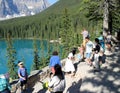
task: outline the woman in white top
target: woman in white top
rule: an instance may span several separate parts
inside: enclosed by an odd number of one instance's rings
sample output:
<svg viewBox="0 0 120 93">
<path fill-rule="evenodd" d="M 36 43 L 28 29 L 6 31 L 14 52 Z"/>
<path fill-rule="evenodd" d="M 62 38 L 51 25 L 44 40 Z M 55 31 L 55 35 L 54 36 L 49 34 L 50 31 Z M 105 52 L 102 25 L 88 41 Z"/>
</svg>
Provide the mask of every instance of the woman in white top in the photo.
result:
<svg viewBox="0 0 120 93">
<path fill-rule="evenodd" d="M 58 64 L 57 63 L 54 67 L 55 71 L 55 73 L 51 79 L 48 84 L 49 88 L 53 89 L 52 90 L 52 92 L 50 93 L 63 93 L 63 92 L 65 88 L 65 79 L 63 73 L 61 69 L 61 66 Z"/>
<path fill-rule="evenodd" d="M 68 57 L 65 64 L 65 72 L 71 72 L 73 77 L 75 75 L 74 71 L 75 73 L 75 68 L 73 63 L 74 59 L 74 57 L 72 53 L 69 53 Z"/>
</svg>

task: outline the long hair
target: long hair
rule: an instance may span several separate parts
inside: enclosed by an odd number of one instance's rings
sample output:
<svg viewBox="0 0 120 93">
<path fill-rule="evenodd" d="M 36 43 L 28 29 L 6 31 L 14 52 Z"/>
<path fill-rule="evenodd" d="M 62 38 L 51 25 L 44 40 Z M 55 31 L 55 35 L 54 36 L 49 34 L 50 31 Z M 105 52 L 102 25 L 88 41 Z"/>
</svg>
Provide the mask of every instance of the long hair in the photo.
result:
<svg viewBox="0 0 120 93">
<path fill-rule="evenodd" d="M 55 72 L 54 76 L 58 76 L 59 79 L 63 80 L 64 78 L 64 76 L 60 65 L 58 64 L 57 64 L 54 66 Z"/>
</svg>

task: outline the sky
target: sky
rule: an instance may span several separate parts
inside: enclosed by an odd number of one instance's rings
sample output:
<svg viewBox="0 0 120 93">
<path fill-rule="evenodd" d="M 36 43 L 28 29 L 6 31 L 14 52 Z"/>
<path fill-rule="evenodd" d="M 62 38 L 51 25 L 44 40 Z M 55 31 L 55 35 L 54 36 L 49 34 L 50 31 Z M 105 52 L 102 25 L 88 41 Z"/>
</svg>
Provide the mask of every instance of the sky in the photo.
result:
<svg viewBox="0 0 120 93">
<path fill-rule="evenodd" d="M 59 0 L 48 0 L 50 4 L 53 4 Z"/>
</svg>

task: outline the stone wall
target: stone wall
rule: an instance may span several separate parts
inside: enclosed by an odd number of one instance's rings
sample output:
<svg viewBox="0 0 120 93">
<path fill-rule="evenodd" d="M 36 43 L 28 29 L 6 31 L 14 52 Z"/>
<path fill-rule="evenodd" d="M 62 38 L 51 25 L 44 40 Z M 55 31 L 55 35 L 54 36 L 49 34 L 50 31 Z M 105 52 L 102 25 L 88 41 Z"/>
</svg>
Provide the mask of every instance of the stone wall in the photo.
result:
<svg viewBox="0 0 120 93">
<path fill-rule="evenodd" d="M 46 67 L 41 70 L 36 70 L 31 72 L 28 78 L 28 88 L 31 89 L 38 81 L 42 81 L 43 80 L 47 77 L 49 76 L 50 71 L 48 66 Z M 16 91 L 19 87 L 20 86 L 18 82 L 18 80 L 14 80 L 11 84 L 12 88 L 11 92 L 12 90 L 12 93 L 16 93 Z M 63 66 L 64 66 L 66 59 L 64 59 L 61 61 L 62 65 Z"/>
</svg>

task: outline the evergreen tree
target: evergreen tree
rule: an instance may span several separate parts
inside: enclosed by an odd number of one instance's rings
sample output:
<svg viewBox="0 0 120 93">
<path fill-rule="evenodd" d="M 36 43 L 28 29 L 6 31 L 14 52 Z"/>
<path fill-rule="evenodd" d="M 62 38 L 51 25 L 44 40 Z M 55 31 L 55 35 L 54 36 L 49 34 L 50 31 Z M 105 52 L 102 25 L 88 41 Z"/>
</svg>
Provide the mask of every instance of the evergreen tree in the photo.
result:
<svg viewBox="0 0 120 93">
<path fill-rule="evenodd" d="M 117 39 L 120 40 L 120 0 L 112 0 L 115 2 L 111 5 L 112 7 L 110 8 L 114 10 L 111 11 L 112 16 L 111 14 L 111 20 L 110 20 L 112 24 L 109 26 L 111 26 L 113 31 L 117 32 Z"/>
<path fill-rule="evenodd" d="M 34 52 L 34 58 L 33 63 L 34 61 L 33 66 L 32 70 L 33 69 L 34 70 L 38 70 L 40 65 L 39 56 L 37 44 L 37 41 L 35 37 L 33 42 Z"/>
<path fill-rule="evenodd" d="M 85 11 L 85 8 L 88 12 L 86 14 L 87 17 L 89 17 L 89 20 L 100 21 L 98 20 L 103 20 L 103 31 L 107 32 L 108 31 L 112 32 L 113 31 L 111 30 L 116 31 L 112 29 L 115 29 L 119 30 L 119 25 L 118 27 L 116 23 L 118 23 L 114 20 L 117 20 L 115 19 L 120 20 L 120 3 L 119 5 L 120 1 L 118 0 L 83 0 L 82 4 L 83 4 L 80 9 L 82 12 L 83 8 Z M 116 25 L 116 28 L 115 27 Z"/>
<path fill-rule="evenodd" d="M 44 50 L 45 50 L 44 43 L 44 41 L 42 39 L 40 42 L 40 51 L 41 49 L 40 54 L 40 69 L 41 69 L 47 65 L 46 62 Z"/>
<path fill-rule="evenodd" d="M 46 60 L 45 61 L 47 66 L 49 63 L 50 57 L 52 53 L 51 52 L 50 42 L 48 40 L 47 43 L 47 53 L 45 58 Z"/>
<path fill-rule="evenodd" d="M 73 27 L 70 17 L 68 13 L 68 11 L 69 10 L 65 9 L 62 20 L 61 25 L 60 33 L 61 41 L 61 42 L 63 46 L 63 50 L 64 48 L 62 56 L 65 57 L 68 55 L 65 53 L 69 52 L 72 47 L 73 45 L 74 47 L 74 35 L 75 37 Z"/>
<path fill-rule="evenodd" d="M 14 47 L 13 46 L 12 40 L 10 36 L 10 32 L 9 34 L 8 32 L 6 41 L 7 43 L 7 56 L 8 60 L 7 64 L 8 68 L 8 71 L 10 75 L 10 78 L 15 79 L 17 78 L 16 65 L 15 64 L 16 56 L 16 52 Z"/>
<path fill-rule="evenodd" d="M 50 44 L 47 43 L 49 42 L 51 37 L 50 37 L 50 33 L 49 34 L 45 34 L 48 35 L 47 37 L 49 38 L 47 40 L 44 40 L 44 37 L 45 35 L 43 35 L 44 34 L 44 31 L 41 31 L 41 34 L 42 36 L 40 37 L 41 41 L 40 41 L 40 69 L 42 69 L 44 67 L 48 65 L 48 62 L 49 62 L 48 60 L 49 60 L 50 55 L 49 54 L 50 54 Z M 49 27 L 46 28 L 46 29 L 49 29 Z M 44 52 L 46 51 L 47 53 Z M 47 50 L 46 49 L 47 48 Z M 49 23 L 49 22 L 48 22 Z M 48 52 L 47 51 L 48 51 Z"/>
</svg>

